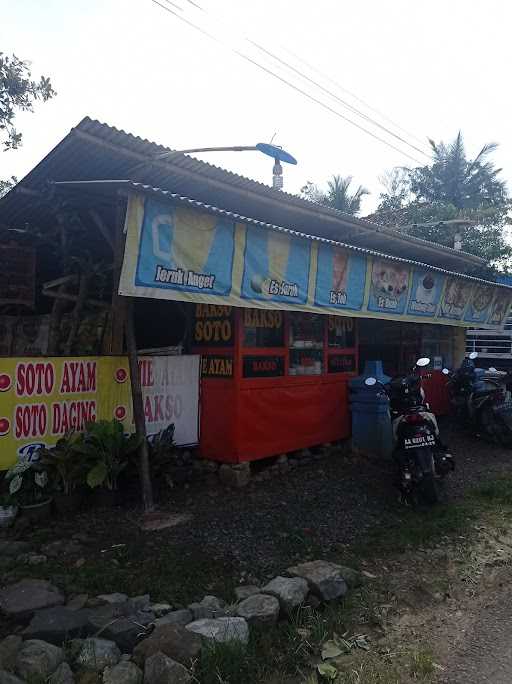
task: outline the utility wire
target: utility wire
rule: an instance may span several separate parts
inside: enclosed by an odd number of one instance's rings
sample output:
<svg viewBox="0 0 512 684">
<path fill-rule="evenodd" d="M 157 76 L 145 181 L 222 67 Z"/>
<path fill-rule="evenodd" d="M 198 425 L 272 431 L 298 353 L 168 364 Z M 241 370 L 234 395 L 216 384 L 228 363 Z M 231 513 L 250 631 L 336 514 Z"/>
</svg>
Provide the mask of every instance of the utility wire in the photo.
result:
<svg viewBox="0 0 512 684">
<path fill-rule="evenodd" d="M 415 151 L 430 159 L 431 155 L 426 152 L 394 132 L 371 117 L 358 109 L 345 100 L 340 97 L 324 86 L 308 76 L 298 69 L 245 34 L 243 39 L 262 52 L 316 87 L 321 90 L 358 116 L 384 131 L 401 142 L 407 145 Z M 185 0 L 191 5 L 216 21 L 226 23 L 222 19 L 217 18 L 210 12 L 197 3 L 192 0 Z M 299 61 L 303 61 L 300 57 L 296 57 Z M 401 127 L 392 122 L 397 128 Z M 311 69 L 316 70 L 303 62 Z M 169 0 L 164 1 L 169 2 Z"/>
<path fill-rule="evenodd" d="M 225 48 L 227 47 L 238 56 L 280 81 L 320 106 L 369 135 L 380 142 L 410 159 L 421 166 L 423 162 L 414 157 L 382 138 L 378 136 L 371 131 L 350 119 L 326 103 L 320 100 L 291 82 L 232 46 L 228 46 L 217 37 L 185 17 L 180 15 L 168 6 L 162 4 L 157 0 L 150 0 L 156 5 L 168 12 L 178 19 Z"/>
</svg>

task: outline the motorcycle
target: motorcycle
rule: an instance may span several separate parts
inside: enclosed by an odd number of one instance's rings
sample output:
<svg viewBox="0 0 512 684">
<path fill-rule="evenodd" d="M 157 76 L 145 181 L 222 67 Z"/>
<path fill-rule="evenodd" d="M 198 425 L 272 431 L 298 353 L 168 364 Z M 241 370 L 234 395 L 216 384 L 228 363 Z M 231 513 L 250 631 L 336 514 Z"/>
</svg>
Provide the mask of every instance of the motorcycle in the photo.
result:
<svg viewBox="0 0 512 684">
<path fill-rule="evenodd" d="M 414 504 L 421 502 L 432 505 L 439 501 L 438 482 L 456 467 L 453 456 L 441 442 L 436 419 L 425 399 L 425 395 L 418 370 L 430 364 L 430 358 L 419 358 L 411 374 L 394 376 L 389 383 L 384 385 L 372 377 L 366 378 L 365 383 L 368 387 L 380 386 L 388 400 L 395 444 L 393 456 L 398 468 L 397 483 L 404 501 Z"/>
<path fill-rule="evenodd" d="M 451 401 L 454 407 L 456 416 L 461 423 L 470 427 L 477 436 L 483 435 L 494 442 L 503 446 L 512 447 L 512 402 L 510 393 L 506 388 L 507 373 L 492 367 L 488 369 L 476 367 L 474 361 L 478 356 L 478 352 L 472 352 L 468 357 L 464 359 L 459 369 L 454 372 L 444 368 L 442 372 L 449 378 L 448 383 Z"/>
</svg>

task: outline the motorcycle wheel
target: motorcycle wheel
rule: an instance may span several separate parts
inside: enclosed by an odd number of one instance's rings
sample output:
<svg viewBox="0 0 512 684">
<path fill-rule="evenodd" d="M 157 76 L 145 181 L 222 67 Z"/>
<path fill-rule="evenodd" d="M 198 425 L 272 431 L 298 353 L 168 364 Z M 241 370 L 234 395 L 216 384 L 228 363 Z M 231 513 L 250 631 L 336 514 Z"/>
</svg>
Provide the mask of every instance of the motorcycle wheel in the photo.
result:
<svg viewBox="0 0 512 684">
<path fill-rule="evenodd" d="M 439 496 L 435 479 L 433 473 L 424 474 L 424 475 L 421 481 L 418 486 L 419 494 L 421 498 L 422 502 L 428 505 L 435 505 L 439 500 Z"/>
</svg>

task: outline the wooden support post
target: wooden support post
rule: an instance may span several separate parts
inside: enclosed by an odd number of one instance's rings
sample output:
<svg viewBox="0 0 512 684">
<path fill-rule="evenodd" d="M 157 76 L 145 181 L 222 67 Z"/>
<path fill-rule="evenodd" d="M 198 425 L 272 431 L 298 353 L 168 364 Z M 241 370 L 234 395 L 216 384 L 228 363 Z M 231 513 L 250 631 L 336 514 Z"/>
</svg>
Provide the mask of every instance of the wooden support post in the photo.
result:
<svg viewBox="0 0 512 684">
<path fill-rule="evenodd" d="M 134 422 L 137 436 L 142 440 L 139 449 L 139 470 L 141 482 L 143 504 L 145 513 L 151 513 L 154 509 L 153 494 L 149 466 L 149 456 L 141 385 L 138 364 L 134 317 L 133 299 L 131 297 L 127 302 L 125 322 L 126 341 L 130 372 Z"/>
</svg>

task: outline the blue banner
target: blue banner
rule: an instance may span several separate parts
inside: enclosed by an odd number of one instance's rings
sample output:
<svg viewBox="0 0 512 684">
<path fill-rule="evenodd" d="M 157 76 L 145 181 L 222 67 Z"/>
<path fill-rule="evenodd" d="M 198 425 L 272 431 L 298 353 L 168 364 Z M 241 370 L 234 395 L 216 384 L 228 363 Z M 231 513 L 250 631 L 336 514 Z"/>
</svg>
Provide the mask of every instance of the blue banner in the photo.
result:
<svg viewBox="0 0 512 684">
<path fill-rule="evenodd" d="M 361 310 L 363 306 L 366 280 L 367 260 L 364 256 L 325 244 L 320 244 L 318 250 L 317 274 L 315 292 L 315 302 L 317 306 L 339 309 Z"/>
</svg>

